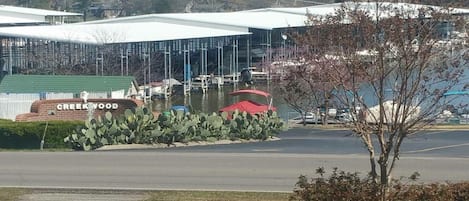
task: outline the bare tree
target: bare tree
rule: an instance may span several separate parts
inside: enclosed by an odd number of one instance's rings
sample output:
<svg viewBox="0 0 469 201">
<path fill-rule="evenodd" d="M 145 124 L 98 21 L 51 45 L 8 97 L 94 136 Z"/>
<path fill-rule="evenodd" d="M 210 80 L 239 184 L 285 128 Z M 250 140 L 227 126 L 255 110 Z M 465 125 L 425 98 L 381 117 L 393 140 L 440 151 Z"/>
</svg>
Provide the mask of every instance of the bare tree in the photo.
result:
<svg viewBox="0 0 469 201">
<path fill-rule="evenodd" d="M 285 75 L 280 83 L 281 94 L 286 103 L 296 111 L 302 114 L 303 124 L 305 125 L 306 111 L 314 111 L 314 113 L 317 117 L 321 116 L 322 124 L 327 125 L 328 121 L 329 108 L 331 108 L 331 100 L 336 89 L 337 82 L 334 78 L 339 77 L 344 78 L 349 76 L 343 74 L 344 71 L 338 69 L 344 65 L 339 65 L 339 60 L 333 56 L 329 55 L 309 54 L 303 54 L 304 57 L 299 60 L 296 65 L 288 66 L 284 66 L 285 70 Z M 317 107 L 324 110 L 321 112 L 316 112 Z M 336 69 L 336 71 L 331 71 L 331 69 Z M 331 75 L 332 72 L 335 75 Z"/>
<path fill-rule="evenodd" d="M 440 31 L 443 24 L 458 27 L 461 21 L 459 17 L 451 14 L 451 10 L 444 8 L 439 9 L 434 7 L 408 8 L 403 4 L 376 3 L 368 4 L 374 8 L 363 9 L 362 3 L 347 3 L 333 15 L 322 17 L 311 16 L 307 31 L 295 37 L 298 44 L 309 50 L 305 56 L 309 60 L 331 57 L 338 62 L 329 62 L 325 72 L 327 82 L 334 87 L 333 96 L 351 109 L 351 122 L 350 128 L 363 142 L 368 150 L 371 169 L 370 176 L 382 186 L 381 196 L 386 199 L 386 188 L 400 155 L 400 149 L 405 139 L 433 121 L 445 106 L 452 101 L 443 95 L 452 89 L 466 90 L 469 86 L 459 82 L 468 66 L 469 50 L 461 43 L 456 43 L 447 38 L 447 34 Z M 325 80 L 316 80 L 317 83 Z M 374 142 L 378 142 L 376 148 Z"/>
<path fill-rule="evenodd" d="M 317 108 L 323 101 L 322 97 L 322 93 L 314 88 L 315 82 L 312 81 L 312 69 L 305 65 L 298 66 L 292 66 L 287 69 L 285 73 L 286 77 L 283 78 L 280 83 L 280 93 L 285 102 L 289 105 L 292 109 L 301 114 L 302 121 L 303 125 L 306 125 L 306 118 L 307 112 L 312 110 L 313 108 Z"/>
</svg>

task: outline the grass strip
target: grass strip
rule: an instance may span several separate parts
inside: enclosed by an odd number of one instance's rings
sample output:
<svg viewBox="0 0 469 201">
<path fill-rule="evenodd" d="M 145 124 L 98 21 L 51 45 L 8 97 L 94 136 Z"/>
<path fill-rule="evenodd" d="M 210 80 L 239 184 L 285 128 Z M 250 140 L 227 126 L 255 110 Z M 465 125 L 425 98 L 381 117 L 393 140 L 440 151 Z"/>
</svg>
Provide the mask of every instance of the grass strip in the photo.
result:
<svg viewBox="0 0 469 201">
<path fill-rule="evenodd" d="M 292 193 L 268 192 L 245 192 L 223 191 L 189 191 L 167 190 L 161 191 L 135 191 L 130 194 L 139 194 L 146 198 L 144 201 L 288 201 Z M 29 189 L 7 188 L 0 188 L 0 201 L 19 201 L 22 196 L 29 194 L 53 193 L 76 194 L 81 197 L 80 194 L 86 194 L 98 196 L 101 194 L 114 194 L 118 197 L 124 198 L 131 193 L 129 192 L 120 191 L 96 190 L 83 190 L 51 189 L 37 189 L 33 190 Z"/>
<path fill-rule="evenodd" d="M 306 124 L 306 125 L 295 123 L 289 123 L 289 128 L 303 128 L 308 129 L 312 128 L 316 129 L 333 130 L 350 130 L 351 127 L 347 127 L 346 125 L 342 124 L 330 124 L 326 125 L 318 124 Z M 469 124 L 438 124 L 436 125 L 427 125 L 422 128 L 418 129 L 421 130 L 469 130 Z"/>
<path fill-rule="evenodd" d="M 3 201 L 17 201 L 20 199 L 20 195 L 21 196 L 28 193 L 28 191 L 24 189 L 10 188 L 0 188 L 0 200 Z"/>
<path fill-rule="evenodd" d="M 291 194 L 289 193 L 265 192 L 237 192 L 215 191 L 153 191 L 148 194 L 146 201 L 185 201 L 189 200 L 194 201 L 288 201 Z"/>
</svg>

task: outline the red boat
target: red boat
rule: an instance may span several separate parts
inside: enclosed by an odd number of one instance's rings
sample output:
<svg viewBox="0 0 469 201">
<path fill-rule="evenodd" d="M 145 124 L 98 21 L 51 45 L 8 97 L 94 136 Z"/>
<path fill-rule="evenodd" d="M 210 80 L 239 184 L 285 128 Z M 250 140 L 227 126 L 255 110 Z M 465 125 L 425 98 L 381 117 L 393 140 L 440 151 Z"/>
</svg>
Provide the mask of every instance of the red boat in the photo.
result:
<svg viewBox="0 0 469 201">
<path fill-rule="evenodd" d="M 244 100 L 228 106 L 220 109 L 219 111 L 222 112 L 232 112 L 236 110 L 237 110 L 241 112 L 246 112 L 252 115 L 269 111 L 269 110 L 276 111 L 276 108 L 272 106 L 272 96 L 268 93 L 263 91 L 257 90 L 252 90 L 244 89 L 246 90 L 241 90 L 235 91 L 230 93 L 230 95 L 234 96 L 242 94 L 253 94 L 263 96 L 266 98 L 267 104 L 263 104 L 250 100 Z"/>
</svg>

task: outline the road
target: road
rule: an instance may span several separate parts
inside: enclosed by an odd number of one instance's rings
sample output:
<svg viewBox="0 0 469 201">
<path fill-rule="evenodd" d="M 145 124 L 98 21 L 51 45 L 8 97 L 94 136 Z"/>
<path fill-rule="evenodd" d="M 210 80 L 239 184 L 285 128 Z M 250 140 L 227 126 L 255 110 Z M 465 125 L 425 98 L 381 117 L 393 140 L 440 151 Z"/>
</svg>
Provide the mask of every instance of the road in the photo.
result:
<svg viewBox="0 0 469 201">
<path fill-rule="evenodd" d="M 330 171 L 335 166 L 343 170 L 362 172 L 363 176 L 369 168 L 367 154 L 359 140 L 346 131 L 327 131 L 294 129 L 281 135 L 282 140 L 256 143 L 161 149 L 89 152 L 0 152 L 0 187 L 76 188 L 91 189 L 119 189 L 142 190 L 170 189 L 213 190 L 272 191 L 292 191 L 297 178 L 301 174 L 313 176 L 316 168 L 323 167 Z M 468 180 L 467 168 L 469 164 L 469 131 L 440 131 L 411 136 L 403 147 L 404 154 L 399 162 L 395 176 L 408 176 L 417 170 L 422 176 L 421 181 L 449 181 Z"/>
<path fill-rule="evenodd" d="M 307 154 L 367 154 L 366 150 L 358 137 L 353 137 L 351 131 L 343 130 L 329 130 L 307 129 L 295 128 L 281 134 L 278 136 L 283 140 L 258 143 L 235 144 L 193 147 L 184 147 L 156 150 L 162 152 L 187 152 L 191 153 L 195 152 L 206 153 L 274 153 Z M 408 156 L 453 157 L 460 157 L 464 158 L 469 157 L 469 131 L 461 130 L 456 130 L 452 131 L 423 131 L 415 135 L 407 137 L 402 146 L 402 152 L 404 156 Z"/>
</svg>

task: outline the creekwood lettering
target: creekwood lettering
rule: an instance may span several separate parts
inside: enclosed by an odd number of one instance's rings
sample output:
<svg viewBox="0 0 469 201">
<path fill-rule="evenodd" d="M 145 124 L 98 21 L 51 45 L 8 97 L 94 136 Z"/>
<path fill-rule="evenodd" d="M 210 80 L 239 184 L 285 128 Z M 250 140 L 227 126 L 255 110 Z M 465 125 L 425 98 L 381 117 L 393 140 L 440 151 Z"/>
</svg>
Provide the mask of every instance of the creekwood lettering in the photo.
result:
<svg viewBox="0 0 469 201">
<path fill-rule="evenodd" d="M 107 110 L 115 110 L 119 107 L 117 103 L 66 103 L 62 104 L 58 104 L 55 108 L 59 111 L 68 110 L 88 110 L 88 108 L 93 107 L 93 109 L 97 109 L 102 110 L 106 109 Z"/>
</svg>

